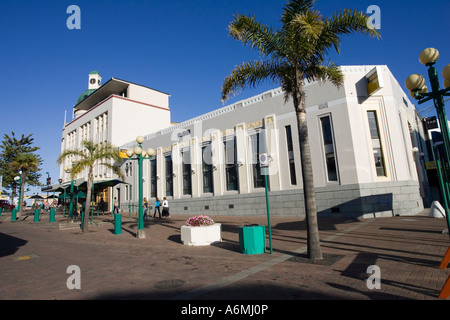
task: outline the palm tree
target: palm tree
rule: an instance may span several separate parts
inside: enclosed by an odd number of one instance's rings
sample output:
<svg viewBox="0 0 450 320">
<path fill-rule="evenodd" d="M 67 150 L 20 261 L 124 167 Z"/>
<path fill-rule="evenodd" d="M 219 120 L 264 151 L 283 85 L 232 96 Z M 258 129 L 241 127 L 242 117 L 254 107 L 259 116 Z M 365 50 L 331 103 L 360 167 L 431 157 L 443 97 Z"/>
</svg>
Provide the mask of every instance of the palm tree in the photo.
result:
<svg viewBox="0 0 450 320">
<path fill-rule="evenodd" d="M 21 185 L 19 186 L 22 199 L 24 198 L 24 188 L 27 181 L 27 177 L 30 172 L 35 172 L 39 171 L 39 165 L 42 163 L 39 157 L 32 153 L 19 153 L 12 163 L 10 163 L 10 167 L 15 171 L 20 173 L 20 177 Z M 18 210 L 19 217 L 22 213 L 22 205 L 23 201 L 19 201 Z"/>
<path fill-rule="evenodd" d="M 90 212 L 90 202 L 93 182 L 94 180 L 94 166 L 98 164 L 105 166 L 110 169 L 122 179 L 124 175 L 119 166 L 110 163 L 120 163 L 121 159 L 117 148 L 108 142 L 97 144 L 92 141 L 84 140 L 81 142 L 83 149 L 70 149 L 66 150 L 58 156 L 57 161 L 59 164 L 63 164 L 67 159 L 71 160 L 75 160 L 71 169 L 71 179 L 73 179 L 85 170 L 88 170 L 87 182 L 86 203 L 85 212 Z M 84 218 L 83 220 L 82 231 L 85 232 L 88 230 L 88 219 Z"/>
<path fill-rule="evenodd" d="M 340 36 L 353 33 L 359 33 L 379 38 L 381 34 L 368 26 L 368 16 L 356 10 L 345 9 L 331 17 L 322 17 L 320 13 L 314 9 L 315 0 L 290 0 L 285 6 L 281 21 L 282 25 L 278 30 L 264 25 L 245 15 L 235 15 L 233 20 L 230 24 L 228 30 L 231 37 L 259 52 L 262 59 L 258 61 L 245 62 L 235 68 L 229 76 L 225 78 L 222 88 L 222 101 L 227 100 L 230 94 L 236 93 L 246 86 L 254 87 L 263 81 L 268 80 L 280 83 L 285 95 L 285 104 L 291 97 L 296 114 L 299 137 L 300 151 L 308 240 L 308 255 L 311 260 L 318 260 L 323 259 L 320 246 L 311 157 L 306 118 L 305 94 L 303 88 L 303 80 L 329 81 L 338 87 L 342 85 L 344 78 L 342 71 L 335 63 L 330 62 L 326 63 L 325 58 L 329 50 L 333 48 L 339 53 L 339 48 L 341 43 Z"/>
</svg>

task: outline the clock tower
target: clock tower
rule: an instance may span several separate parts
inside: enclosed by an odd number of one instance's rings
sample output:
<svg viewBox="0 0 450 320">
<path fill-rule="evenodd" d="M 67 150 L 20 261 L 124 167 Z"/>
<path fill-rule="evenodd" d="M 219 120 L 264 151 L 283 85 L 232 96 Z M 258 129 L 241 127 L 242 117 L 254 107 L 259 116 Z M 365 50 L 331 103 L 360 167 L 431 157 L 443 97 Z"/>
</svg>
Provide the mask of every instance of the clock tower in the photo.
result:
<svg viewBox="0 0 450 320">
<path fill-rule="evenodd" d="M 97 71 L 91 71 L 89 75 L 89 80 L 88 89 L 98 89 L 101 85 L 101 81 L 102 77 L 100 75 Z"/>
</svg>

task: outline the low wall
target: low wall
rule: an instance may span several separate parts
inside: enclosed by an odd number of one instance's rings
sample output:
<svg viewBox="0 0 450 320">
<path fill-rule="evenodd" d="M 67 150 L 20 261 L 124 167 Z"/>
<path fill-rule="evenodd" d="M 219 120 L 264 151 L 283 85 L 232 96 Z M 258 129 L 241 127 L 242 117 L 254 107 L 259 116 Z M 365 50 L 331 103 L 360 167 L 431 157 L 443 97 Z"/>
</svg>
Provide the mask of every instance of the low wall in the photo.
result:
<svg viewBox="0 0 450 320">
<path fill-rule="evenodd" d="M 366 184 L 358 184 L 342 186 L 332 186 L 316 188 L 316 201 L 318 216 L 353 217 L 363 217 L 361 218 L 417 214 L 423 210 L 423 202 L 420 196 L 418 183 L 409 181 L 400 181 L 396 182 L 385 182 Z M 169 199 L 170 213 L 195 215 L 199 214 L 214 215 L 226 215 L 259 216 L 267 214 L 265 193 L 263 189 L 261 192 L 255 192 L 248 194 L 238 194 L 218 196 L 205 196 L 198 198 Z M 269 206 L 271 216 L 305 216 L 303 189 L 290 190 L 269 192 Z"/>
</svg>

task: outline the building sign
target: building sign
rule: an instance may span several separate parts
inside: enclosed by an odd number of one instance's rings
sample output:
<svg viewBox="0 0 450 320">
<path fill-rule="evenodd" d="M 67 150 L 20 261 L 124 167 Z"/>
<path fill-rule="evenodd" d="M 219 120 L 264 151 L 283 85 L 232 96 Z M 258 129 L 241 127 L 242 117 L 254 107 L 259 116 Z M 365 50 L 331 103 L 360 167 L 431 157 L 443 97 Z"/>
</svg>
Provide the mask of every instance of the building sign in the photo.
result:
<svg viewBox="0 0 450 320">
<path fill-rule="evenodd" d="M 120 149 L 119 152 L 121 158 L 124 159 L 128 159 L 128 157 L 126 153 L 127 150 L 125 149 Z"/>
<path fill-rule="evenodd" d="M 182 131 L 177 134 L 178 138 L 182 138 L 183 137 L 191 134 L 191 133 L 190 129 L 188 129 L 183 131 Z"/>
<path fill-rule="evenodd" d="M 381 72 L 380 71 L 379 67 L 375 67 L 375 68 L 370 71 L 370 72 L 365 75 L 366 79 L 368 94 L 370 96 L 376 92 L 380 89 L 383 88 L 384 85 Z"/>
<path fill-rule="evenodd" d="M 432 116 L 434 117 L 429 117 L 424 119 L 426 126 L 427 130 L 434 129 L 438 128 L 438 124 L 437 121 L 436 116 Z"/>
<path fill-rule="evenodd" d="M 427 161 L 429 162 L 425 162 L 426 170 L 438 169 L 437 168 L 437 166 L 435 161 Z"/>
<path fill-rule="evenodd" d="M 268 167 L 269 161 L 268 155 L 267 153 L 263 153 L 259 155 L 259 160 L 261 168 L 262 167 Z"/>
</svg>

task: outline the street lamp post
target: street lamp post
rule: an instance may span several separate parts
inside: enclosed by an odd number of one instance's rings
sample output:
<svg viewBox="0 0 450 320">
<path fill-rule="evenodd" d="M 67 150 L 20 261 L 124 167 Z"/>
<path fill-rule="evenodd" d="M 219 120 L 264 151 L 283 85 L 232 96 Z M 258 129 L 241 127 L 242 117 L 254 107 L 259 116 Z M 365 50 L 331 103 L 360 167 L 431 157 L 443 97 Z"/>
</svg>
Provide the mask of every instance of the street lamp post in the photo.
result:
<svg viewBox="0 0 450 320">
<path fill-rule="evenodd" d="M 47 187 L 50 187 L 51 183 L 51 180 L 49 172 L 46 172 L 47 176 L 47 180 L 46 183 Z M 47 199 L 49 195 L 49 194 L 48 190 L 47 193 Z"/>
<path fill-rule="evenodd" d="M 14 177 L 15 182 L 16 181 L 20 181 L 17 183 L 19 183 L 18 200 L 18 207 L 13 209 L 16 209 L 12 215 L 12 220 L 16 222 L 17 214 L 20 218 L 21 214 L 21 207 L 22 195 L 21 191 L 22 179 L 22 171 L 19 171 L 19 176 Z"/>
<path fill-rule="evenodd" d="M 450 197 L 449 186 L 450 178 L 449 174 L 450 154 L 450 139 L 448 123 L 445 110 L 444 96 L 450 96 L 450 63 L 444 68 L 442 74 L 444 78 L 444 85 L 445 89 L 440 89 L 439 79 L 436 68 L 434 66 L 439 57 L 439 51 L 433 48 L 427 48 L 420 53 L 419 61 L 429 68 L 428 73 L 432 91 L 428 92 L 424 77 L 419 74 L 413 74 L 408 77 L 405 82 L 405 86 L 409 90 L 412 97 L 418 100 L 419 105 L 432 99 L 434 103 L 440 127 L 443 140 L 446 163 L 441 162 L 441 166 L 438 167 L 440 177 L 442 177 L 442 192 L 444 200 L 444 204 L 449 204 Z M 445 205 L 447 224 L 450 231 L 450 225 L 449 206 Z"/>
<path fill-rule="evenodd" d="M 138 214 L 138 224 L 137 235 L 136 233 L 137 238 L 145 238 L 145 234 L 143 216 L 143 177 L 142 179 L 143 171 L 142 164 L 144 159 L 151 159 L 155 154 L 155 150 L 151 148 L 147 149 L 147 151 L 142 151 L 142 143 L 144 142 L 144 138 L 142 136 L 138 136 L 135 141 L 139 144 L 133 149 L 129 149 L 125 152 L 130 160 L 138 160 L 138 191 L 139 195 Z M 133 155 L 136 155 L 136 158 L 132 158 Z M 147 154 L 150 157 L 146 157 Z"/>
</svg>

